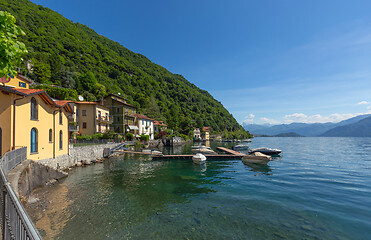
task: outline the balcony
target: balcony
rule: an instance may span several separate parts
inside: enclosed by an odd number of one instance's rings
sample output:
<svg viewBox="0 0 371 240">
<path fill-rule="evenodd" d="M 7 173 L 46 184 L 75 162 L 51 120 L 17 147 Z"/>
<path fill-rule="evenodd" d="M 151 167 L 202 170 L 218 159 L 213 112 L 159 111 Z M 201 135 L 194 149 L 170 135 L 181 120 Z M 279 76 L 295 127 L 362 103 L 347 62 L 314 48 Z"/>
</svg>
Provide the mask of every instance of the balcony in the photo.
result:
<svg viewBox="0 0 371 240">
<path fill-rule="evenodd" d="M 68 127 L 69 132 L 75 132 L 79 131 L 79 126 L 77 125 L 73 125 L 69 124 Z"/>
<path fill-rule="evenodd" d="M 113 122 L 113 118 L 111 118 L 108 116 L 97 116 L 96 118 L 98 122 L 104 123 L 107 124 L 112 124 Z"/>
<path fill-rule="evenodd" d="M 75 119 L 76 114 L 75 116 L 75 114 L 71 114 L 69 115 L 68 116 L 68 120 L 70 121 L 74 121 Z"/>
<path fill-rule="evenodd" d="M 135 118 L 135 113 L 125 112 L 124 115 L 130 117 Z"/>
</svg>

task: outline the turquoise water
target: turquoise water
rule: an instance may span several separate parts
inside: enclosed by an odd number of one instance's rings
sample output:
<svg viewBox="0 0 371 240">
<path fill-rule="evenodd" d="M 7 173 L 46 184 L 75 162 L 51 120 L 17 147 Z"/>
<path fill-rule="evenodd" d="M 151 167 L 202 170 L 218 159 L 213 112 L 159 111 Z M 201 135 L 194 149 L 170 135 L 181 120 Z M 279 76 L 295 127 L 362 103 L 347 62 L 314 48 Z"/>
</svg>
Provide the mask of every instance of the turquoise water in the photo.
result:
<svg viewBox="0 0 371 240">
<path fill-rule="evenodd" d="M 266 166 L 246 166 L 239 160 L 217 161 L 208 161 L 205 168 L 184 160 L 162 161 L 149 161 L 147 157 L 136 157 L 122 156 L 108 160 L 104 163 L 72 170 L 70 176 L 59 184 L 48 189 L 47 198 L 50 202 L 44 210 L 32 214 L 45 239 L 236 239 L 371 239 L 371 138 L 255 138 L 250 145 L 252 148 L 266 146 L 283 150 L 283 156 L 271 162 Z M 175 149 L 179 154 L 187 149 Z"/>
</svg>

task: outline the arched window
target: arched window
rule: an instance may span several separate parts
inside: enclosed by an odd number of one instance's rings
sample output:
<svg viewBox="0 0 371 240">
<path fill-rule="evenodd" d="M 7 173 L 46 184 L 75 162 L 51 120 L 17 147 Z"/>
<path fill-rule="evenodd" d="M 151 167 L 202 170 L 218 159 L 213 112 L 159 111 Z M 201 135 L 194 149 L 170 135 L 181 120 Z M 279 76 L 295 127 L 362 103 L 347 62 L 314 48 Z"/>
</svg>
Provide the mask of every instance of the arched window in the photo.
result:
<svg viewBox="0 0 371 240">
<path fill-rule="evenodd" d="M 60 108 L 59 113 L 59 124 L 62 124 L 62 118 L 63 120 L 62 115 L 62 111 Z"/>
<path fill-rule="evenodd" d="M 31 119 L 33 120 L 37 120 L 38 118 L 38 108 L 36 99 L 33 96 L 31 99 Z"/>
<path fill-rule="evenodd" d="M 62 129 L 59 134 L 59 139 L 60 137 L 59 142 L 59 149 L 62 150 L 63 148 L 63 136 Z"/>
<path fill-rule="evenodd" d="M 49 132 L 49 142 L 52 142 L 53 140 L 52 133 L 52 129 L 50 129 Z"/>
<path fill-rule="evenodd" d="M 31 153 L 37 153 L 38 151 L 38 132 L 36 128 L 32 128 L 31 131 L 31 139 L 30 144 L 31 142 L 30 147 Z"/>
</svg>

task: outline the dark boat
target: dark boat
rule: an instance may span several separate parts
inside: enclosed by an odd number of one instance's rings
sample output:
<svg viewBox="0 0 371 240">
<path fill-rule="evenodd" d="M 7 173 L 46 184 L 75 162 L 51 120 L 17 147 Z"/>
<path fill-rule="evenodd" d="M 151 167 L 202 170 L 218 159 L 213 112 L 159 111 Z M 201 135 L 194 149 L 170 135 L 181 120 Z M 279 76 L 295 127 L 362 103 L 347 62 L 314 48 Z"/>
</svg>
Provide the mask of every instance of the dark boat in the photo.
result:
<svg viewBox="0 0 371 240">
<path fill-rule="evenodd" d="M 256 148 L 249 151 L 249 154 L 253 153 L 258 152 L 262 153 L 266 155 L 279 155 L 282 151 L 283 150 L 275 149 L 268 148 L 262 147 L 264 148 Z"/>
</svg>

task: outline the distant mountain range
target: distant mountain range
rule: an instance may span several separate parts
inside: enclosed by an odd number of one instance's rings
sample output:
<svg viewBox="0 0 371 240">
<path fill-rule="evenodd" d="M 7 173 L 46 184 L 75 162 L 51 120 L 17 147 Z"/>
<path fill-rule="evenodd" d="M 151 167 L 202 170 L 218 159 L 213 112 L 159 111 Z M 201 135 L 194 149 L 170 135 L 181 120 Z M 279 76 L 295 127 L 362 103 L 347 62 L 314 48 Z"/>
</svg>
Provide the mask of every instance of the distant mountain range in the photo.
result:
<svg viewBox="0 0 371 240">
<path fill-rule="evenodd" d="M 274 125 L 269 125 L 247 124 L 243 125 L 245 129 L 256 135 L 264 135 L 275 136 L 281 134 L 292 135 L 292 132 L 302 136 L 371 136 L 371 120 L 367 121 L 366 119 L 371 119 L 371 114 L 366 114 L 355 117 L 336 123 L 315 123 L 311 124 L 303 123 L 297 123 Z M 358 132 L 361 127 L 365 128 L 364 133 Z"/>
<path fill-rule="evenodd" d="M 322 134 L 319 136 L 332 137 L 371 137 L 371 117 L 367 117 L 367 118 L 361 120 L 355 123 L 350 124 L 333 128 Z"/>
</svg>

